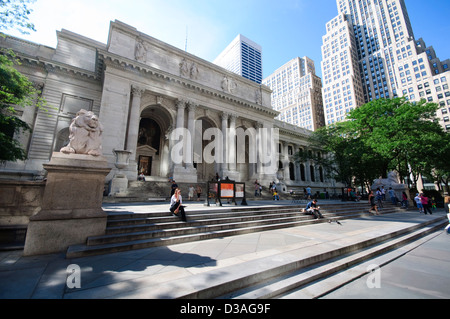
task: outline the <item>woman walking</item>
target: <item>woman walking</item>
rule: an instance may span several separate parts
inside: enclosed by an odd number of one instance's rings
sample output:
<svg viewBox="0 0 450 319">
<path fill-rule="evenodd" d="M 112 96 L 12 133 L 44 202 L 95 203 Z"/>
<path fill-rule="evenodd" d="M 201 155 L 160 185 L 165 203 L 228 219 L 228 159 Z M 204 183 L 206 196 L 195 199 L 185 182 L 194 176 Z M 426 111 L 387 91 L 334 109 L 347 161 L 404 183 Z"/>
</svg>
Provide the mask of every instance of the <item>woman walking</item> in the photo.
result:
<svg viewBox="0 0 450 319">
<path fill-rule="evenodd" d="M 429 202 L 429 198 L 424 195 L 426 194 L 421 193 L 420 197 L 422 205 L 423 205 L 423 209 L 425 214 L 427 214 L 427 212 L 429 212 L 431 216 L 432 212 L 430 208 Z"/>
</svg>

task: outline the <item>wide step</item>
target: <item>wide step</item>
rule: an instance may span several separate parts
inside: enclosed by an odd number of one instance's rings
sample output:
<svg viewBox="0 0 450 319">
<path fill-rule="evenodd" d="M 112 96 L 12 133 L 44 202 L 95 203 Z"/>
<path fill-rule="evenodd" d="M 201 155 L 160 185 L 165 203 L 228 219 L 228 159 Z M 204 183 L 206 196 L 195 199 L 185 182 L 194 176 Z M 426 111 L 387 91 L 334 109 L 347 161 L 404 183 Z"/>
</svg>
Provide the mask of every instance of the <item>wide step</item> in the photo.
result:
<svg viewBox="0 0 450 319">
<path fill-rule="evenodd" d="M 315 298 L 357 276 L 362 276 L 368 270 L 365 263 L 376 261 L 380 266 L 414 248 L 438 230 L 442 230 L 448 222 L 446 216 L 410 217 L 414 214 L 400 218 L 393 216 L 365 218 L 366 221 L 384 219 L 378 222 L 379 227 L 365 227 L 362 232 L 343 233 L 330 240 L 320 240 L 312 239 L 271 250 L 267 250 L 210 262 L 187 269 L 181 272 L 177 269 L 165 274 L 163 279 L 160 274 L 134 279 L 133 285 L 123 286 L 119 289 L 106 289 L 99 287 L 99 292 L 103 298 L 140 298 L 153 299 L 198 298 L 202 299 L 225 298 Z M 355 270 L 357 266 L 363 266 L 363 271 Z M 337 276 L 344 277 L 344 281 L 337 280 Z M 323 282 L 328 280 L 326 284 L 319 287 Z M 78 296 L 74 292 L 73 297 Z"/>
<path fill-rule="evenodd" d="M 76 245 L 69 247 L 66 256 L 70 258 L 95 255 L 181 243 L 250 233 L 311 224 L 315 223 L 360 217 L 369 214 L 366 203 L 347 203 L 338 205 L 323 205 L 321 209 L 325 219 L 314 220 L 313 216 L 298 213 L 303 206 L 240 207 L 218 210 L 208 210 L 187 212 L 188 222 L 184 223 L 167 212 L 137 213 L 113 213 L 109 215 L 106 234 L 102 236 L 89 237 L 85 245 Z M 383 215 L 400 211 L 395 207 L 383 209 Z"/>
</svg>

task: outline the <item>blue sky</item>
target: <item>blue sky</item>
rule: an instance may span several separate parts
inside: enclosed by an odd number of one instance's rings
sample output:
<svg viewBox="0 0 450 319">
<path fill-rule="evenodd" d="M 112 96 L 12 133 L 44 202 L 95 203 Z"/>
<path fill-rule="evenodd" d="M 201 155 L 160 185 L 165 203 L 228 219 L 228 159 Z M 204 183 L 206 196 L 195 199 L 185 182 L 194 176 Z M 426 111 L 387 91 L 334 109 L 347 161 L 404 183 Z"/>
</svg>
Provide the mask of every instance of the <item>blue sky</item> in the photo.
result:
<svg viewBox="0 0 450 319">
<path fill-rule="evenodd" d="M 187 51 L 210 62 L 240 33 L 263 47 L 263 70 L 265 78 L 292 58 L 307 56 L 315 61 L 316 71 L 321 77 L 321 53 L 322 37 L 325 33 L 325 24 L 337 15 L 336 0 L 226 0 L 87 0 L 38 0 L 30 7 L 34 10 L 30 17 L 37 30 L 29 35 L 23 35 L 12 32 L 9 33 L 31 41 L 56 48 L 56 30 L 66 29 L 104 43 L 107 42 L 110 21 L 117 19 L 135 27 L 140 31 L 181 49 L 185 50 L 186 30 L 188 35 Z M 441 61 L 450 57 L 450 24 L 448 16 L 450 9 L 450 0 L 405 0 L 416 38 L 423 37 L 427 45 L 432 45 Z"/>
</svg>

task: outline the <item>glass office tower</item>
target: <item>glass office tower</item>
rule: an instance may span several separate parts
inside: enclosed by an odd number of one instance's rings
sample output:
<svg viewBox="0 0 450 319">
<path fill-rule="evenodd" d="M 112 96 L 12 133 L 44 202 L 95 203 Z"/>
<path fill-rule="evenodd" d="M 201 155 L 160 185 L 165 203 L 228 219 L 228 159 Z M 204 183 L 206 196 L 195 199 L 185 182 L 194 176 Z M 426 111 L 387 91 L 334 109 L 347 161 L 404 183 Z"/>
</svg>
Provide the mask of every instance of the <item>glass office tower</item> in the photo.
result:
<svg viewBox="0 0 450 319">
<path fill-rule="evenodd" d="M 240 75 L 261 85 L 262 77 L 262 50 L 261 46 L 240 34 L 227 46 L 227 48 L 212 62 L 230 71 Z"/>
</svg>

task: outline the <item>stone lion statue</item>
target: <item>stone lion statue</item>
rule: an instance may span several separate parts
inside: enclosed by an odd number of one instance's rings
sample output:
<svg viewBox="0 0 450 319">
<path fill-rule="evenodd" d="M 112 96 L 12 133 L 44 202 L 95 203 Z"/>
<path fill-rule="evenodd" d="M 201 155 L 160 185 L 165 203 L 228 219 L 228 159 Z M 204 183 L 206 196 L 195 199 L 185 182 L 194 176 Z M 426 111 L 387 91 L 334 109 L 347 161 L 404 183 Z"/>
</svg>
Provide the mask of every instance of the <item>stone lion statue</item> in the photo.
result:
<svg viewBox="0 0 450 319">
<path fill-rule="evenodd" d="M 85 154 L 95 156 L 102 156 L 101 136 L 103 131 L 103 127 L 99 121 L 98 118 L 93 112 L 82 109 L 77 113 L 75 118 L 73 119 L 69 128 L 70 133 L 69 138 L 70 141 L 68 145 L 59 150 L 63 153 L 68 154 L 74 153 L 77 154 Z"/>
</svg>

